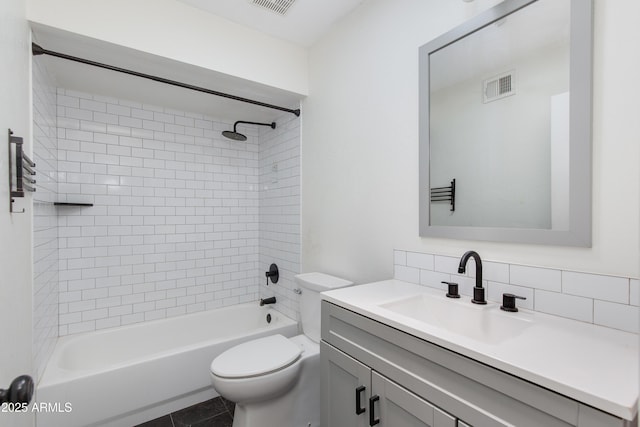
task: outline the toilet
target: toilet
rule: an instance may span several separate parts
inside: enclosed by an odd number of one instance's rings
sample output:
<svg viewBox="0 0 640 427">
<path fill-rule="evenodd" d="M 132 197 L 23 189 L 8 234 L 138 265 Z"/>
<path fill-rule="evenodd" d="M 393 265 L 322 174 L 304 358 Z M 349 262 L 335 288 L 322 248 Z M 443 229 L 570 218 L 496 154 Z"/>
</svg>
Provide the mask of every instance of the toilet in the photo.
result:
<svg viewBox="0 0 640 427">
<path fill-rule="evenodd" d="M 213 386 L 221 396 L 236 403 L 233 427 L 319 427 L 320 409 L 320 369 L 319 352 L 320 330 L 320 292 L 352 285 L 352 282 L 322 273 L 305 273 L 294 277 L 301 290 L 299 301 L 300 314 L 303 334 L 288 338 L 278 334 L 249 341 L 231 348 L 221 354 L 212 361 L 210 368 Z"/>
</svg>

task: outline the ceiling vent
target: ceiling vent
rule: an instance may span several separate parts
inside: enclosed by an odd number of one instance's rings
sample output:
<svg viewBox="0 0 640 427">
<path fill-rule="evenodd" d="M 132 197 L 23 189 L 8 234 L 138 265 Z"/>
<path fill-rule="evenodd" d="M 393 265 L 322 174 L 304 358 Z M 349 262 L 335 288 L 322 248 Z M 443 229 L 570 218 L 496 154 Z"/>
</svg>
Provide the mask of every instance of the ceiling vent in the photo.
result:
<svg viewBox="0 0 640 427">
<path fill-rule="evenodd" d="M 280 15 L 284 16 L 296 0 L 249 0 L 251 4 L 263 8 Z"/>
<path fill-rule="evenodd" d="M 515 94 L 515 70 L 510 71 L 483 81 L 483 93 L 484 103 L 490 102 L 510 96 Z"/>
</svg>

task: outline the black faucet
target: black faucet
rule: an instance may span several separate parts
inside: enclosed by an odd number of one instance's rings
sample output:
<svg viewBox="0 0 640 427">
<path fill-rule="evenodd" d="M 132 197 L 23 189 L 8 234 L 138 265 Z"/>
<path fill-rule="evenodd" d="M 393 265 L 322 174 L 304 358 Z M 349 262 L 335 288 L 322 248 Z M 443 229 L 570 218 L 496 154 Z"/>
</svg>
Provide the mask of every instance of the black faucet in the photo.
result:
<svg viewBox="0 0 640 427">
<path fill-rule="evenodd" d="M 275 304 L 276 302 L 276 297 L 274 296 L 275 297 L 271 297 L 263 299 L 260 300 L 260 306 L 263 306 L 269 304 Z"/>
<path fill-rule="evenodd" d="M 467 251 L 462 257 L 458 269 L 458 273 L 463 274 L 466 270 L 466 265 L 469 258 L 472 257 L 474 258 L 476 268 L 476 272 L 475 276 L 476 282 L 475 286 L 473 290 L 473 299 L 470 301 L 475 304 L 486 304 L 485 295 L 485 290 L 482 284 L 482 265 L 480 257 L 478 253 L 474 251 Z"/>
</svg>

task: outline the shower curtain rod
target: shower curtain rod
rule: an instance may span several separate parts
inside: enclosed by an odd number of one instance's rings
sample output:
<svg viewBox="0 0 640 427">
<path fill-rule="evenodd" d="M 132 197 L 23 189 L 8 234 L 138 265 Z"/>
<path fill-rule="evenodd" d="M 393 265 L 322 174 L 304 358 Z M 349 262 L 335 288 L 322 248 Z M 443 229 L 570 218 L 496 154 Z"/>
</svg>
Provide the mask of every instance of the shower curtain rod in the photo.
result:
<svg viewBox="0 0 640 427">
<path fill-rule="evenodd" d="M 290 109 L 249 99 L 200 87 L 168 79 L 134 71 L 81 58 L 45 49 L 35 43 L 32 43 L 32 54 L 35 56 L 44 54 L 93 66 L 105 69 L 135 76 L 163 83 L 188 89 L 205 93 L 230 99 L 290 113 L 300 117 L 300 109 Z"/>
</svg>

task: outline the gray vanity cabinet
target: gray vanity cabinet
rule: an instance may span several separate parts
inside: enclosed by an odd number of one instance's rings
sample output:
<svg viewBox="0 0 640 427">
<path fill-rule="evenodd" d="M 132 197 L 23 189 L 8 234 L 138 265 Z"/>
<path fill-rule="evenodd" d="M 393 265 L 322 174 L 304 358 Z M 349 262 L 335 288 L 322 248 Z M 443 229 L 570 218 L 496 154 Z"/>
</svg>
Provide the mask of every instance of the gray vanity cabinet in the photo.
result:
<svg viewBox="0 0 640 427">
<path fill-rule="evenodd" d="M 321 427 L 362 427 L 374 425 L 393 427 L 498 427 L 507 426 L 530 427 L 593 427 L 597 426 L 618 427 L 630 427 L 634 424 L 484 364 L 331 303 L 322 301 L 321 379 Z"/>
<path fill-rule="evenodd" d="M 321 386 L 322 390 L 321 426 L 328 427 L 363 427 L 368 426 L 367 413 L 366 407 L 371 396 L 371 369 L 365 365 L 321 341 Z"/>
<path fill-rule="evenodd" d="M 321 425 L 325 427 L 355 427 L 377 425 L 381 427 L 457 427 L 456 419 L 435 407 L 430 403 L 328 344 L 321 342 L 322 388 L 323 392 Z"/>
</svg>

